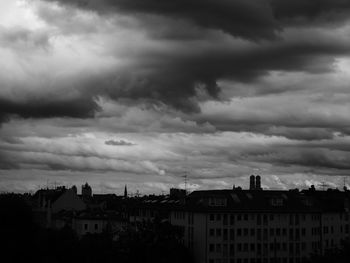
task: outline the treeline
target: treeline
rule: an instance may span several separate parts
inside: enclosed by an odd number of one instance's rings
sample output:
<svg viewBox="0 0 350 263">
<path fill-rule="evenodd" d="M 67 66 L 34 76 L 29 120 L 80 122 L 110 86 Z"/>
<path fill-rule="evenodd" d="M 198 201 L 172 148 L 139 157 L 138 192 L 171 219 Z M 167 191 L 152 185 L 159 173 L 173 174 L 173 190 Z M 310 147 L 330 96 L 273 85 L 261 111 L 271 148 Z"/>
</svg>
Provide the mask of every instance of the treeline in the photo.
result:
<svg viewBox="0 0 350 263">
<path fill-rule="evenodd" d="M 30 207 L 20 195 L 12 194 L 4 194 L 0 196 L 0 228 L 1 250 L 5 253 L 1 256 L 7 259 L 6 262 L 46 262 L 59 263 L 63 262 L 86 263 L 100 263 L 109 262 L 132 263 L 142 262 L 163 263 L 192 263 L 190 255 L 187 250 L 179 241 L 182 233 L 176 228 L 167 223 L 156 222 L 155 224 L 145 226 L 140 228 L 136 231 L 132 230 L 123 232 L 117 240 L 113 240 L 112 235 L 107 231 L 101 234 L 86 235 L 82 238 L 78 238 L 74 231 L 68 227 L 59 230 L 49 229 L 42 229 L 34 223 Z"/>
</svg>

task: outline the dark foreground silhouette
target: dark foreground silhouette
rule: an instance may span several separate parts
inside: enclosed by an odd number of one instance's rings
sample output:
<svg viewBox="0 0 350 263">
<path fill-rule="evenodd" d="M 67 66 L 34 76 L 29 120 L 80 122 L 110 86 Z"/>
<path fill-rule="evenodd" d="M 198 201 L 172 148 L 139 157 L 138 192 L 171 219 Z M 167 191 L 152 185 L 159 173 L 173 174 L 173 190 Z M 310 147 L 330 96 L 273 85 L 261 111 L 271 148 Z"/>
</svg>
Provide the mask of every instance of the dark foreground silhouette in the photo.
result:
<svg viewBox="0 0 350 263">
<path fill-rule="evenodd" d="M 2 258 L 7 258 L 6 262 L 84 262 L 88 263 L 119 262 L 123 263 L 140 262 L 150 262 L 154 263 L 161 262 L 174 263 L 181 262 L 188 263 L 192 262 L 191 258 L 187 250 L 179 241 L 182 233 L 176 228 L 167 223 L 156 223 L 140 228 L 136 231 L 132 230 L 123 232 L 117 240 L 113 240 L 111 234 L 107 231 L 101 234 L 87 235 L 79 239 L 73 230 L 68 227 L 59 230 L 47 229 L 42 229 L 35 224 L 33 220 L 30 207 L 27 205 L 23 196 L 14 194 L 8 194 L 4 195 L 0 195 L 0 231 L 1 247 L 3 252 Z"/>
</svg>

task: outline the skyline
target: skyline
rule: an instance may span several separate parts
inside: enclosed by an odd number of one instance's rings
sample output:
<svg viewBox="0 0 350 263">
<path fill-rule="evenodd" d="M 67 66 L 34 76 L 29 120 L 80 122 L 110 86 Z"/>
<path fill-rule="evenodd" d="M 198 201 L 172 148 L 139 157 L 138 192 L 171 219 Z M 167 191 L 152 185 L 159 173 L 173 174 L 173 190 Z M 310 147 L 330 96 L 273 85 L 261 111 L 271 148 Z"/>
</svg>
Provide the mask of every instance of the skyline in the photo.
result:
<svg viewBox="0 0 350 263">
<path fill-rule="evenodd" d="M 159 193 L 173 187 L 184 187 L 184 173 L 188 173 L 188 186 L 189 190 L 231 188 L 233 184 L 247 187 L 250 174 L 259 174 L 263 177 L 262 186 L 266 189 L 306 188 L 326 182 L 332 188 L 343 186 L 343 178 L 350 175 L 350 45 L 350 1 L 336 0 L 303 1 L 253 0 L 178 0 L 174 1 L 136 0 L 28 0 L 22 1 L 3 0 L 0 4 L 0 154 L 0 191 L 34 191 L 47 181 L 76 186 L 88 181 L 96 192 L 122 192 L 126 183 L 130 192 Z"/>
</svg>

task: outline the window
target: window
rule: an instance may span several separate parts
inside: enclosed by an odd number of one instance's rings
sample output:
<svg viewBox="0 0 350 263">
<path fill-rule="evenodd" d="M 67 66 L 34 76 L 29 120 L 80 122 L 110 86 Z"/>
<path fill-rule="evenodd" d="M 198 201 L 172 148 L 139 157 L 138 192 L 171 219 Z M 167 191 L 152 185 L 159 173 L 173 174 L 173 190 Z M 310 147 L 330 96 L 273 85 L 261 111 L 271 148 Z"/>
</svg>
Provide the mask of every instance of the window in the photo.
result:
<svg viewBox="0 0 350 263">
<path fill-rule="evenodd" d="M 248 251 L 248 243 L 244 243 L 244 248 L 243 246 L 244 251 Z"/>
<path fill-rule="evenodd" d="M 248 214 L 244 214 L 244 220 L 247 221 L 248 221 Z"/>
<path fill-rule="evenodd" d="M 274 197 L 276 198 L 272 198 L 270 201 L 271 206 L 283 206 L 283 200 L 282 198 Z"/>
<path fill-rule="evenodd" d="M 249 230 L 248 228 L 244 228 L 244 236 L 248 236 Z"/>
<path fill-rule="evenodd" d="M 281 232 L 281 230 L 282 229 L 278 228 L 276 230 L 276 236 L 280 236 Z"/>
<path fill-rule="evenodd" d="M 275 243 L 275 248 L 276 250 L 280 250 L 281 248 L 281 243 Z"/>
<path fill-rule="evenodd" d="M 287 230 L 288 229 L 284 228 L 282 230 L 282 235 L 285 236 L 287 235 Z"/>
<path fill-rule="evenodd" d="M 237 251 L 241 252 L 242 250 L 242 245 L 243 244 L 239 243 L 237 245 Z"/>
<path fill-rule="evenodd" d="M 230 255 L 234 255 L 234 244 L 230 244 Z"/>
<path fill-rule="evenodd" d="M 261 225 L 261 216 L 259 213 L 257 216 L 257 225 Z"/>
<path fill-rule="evenodd" d="M 221 236 L 221 229 L 216 229 L 216 236 L 219 237 Z"/>
<path fill-rule="evenodd" d="M 225 244 L 223 246 L 223 253 L 226 257 L 228 253 L 228 246 L 229 245 Z"/>
<path fill-rule="evenodd" d="M 265 226 L 267 223 L 267 219 L 268 219 L 267 215 L 263 215 L 263 222 Z"/>
<path fill-rule="evenodd" d="M 214 252 L 214 244 L 209 244 L 209 250 L 210 252 Z"/>
<path fill-rule="evenodd" d="M 214 218 L 214 214 L 210 214 L 210 219 L 208 220 L 212 221 L 216 220 Z"/>
<path fill-rule="evenodd" d="M 223 231 L 223 240 L 226 241 L 227 241 L 228 237 L 228 231 L 229 230 L 225 229 Z"/>
<path fill-rule="evenodd" d="M 255 229 L 250 229 L 250 236 L 255 236 Z"/>
<path fill-rule="evenodd" d="M 326 234 L 328 233 L 328 227 L 324 226 L 323 232 Z"/>
<path fill-rule="evenodd" d="M 216 250 L 217 254 L 219 252 L 221 252 L 221 244 L 216 244 Z"/>
<path fill-rule="evenodd" d="M 214 229 L 210 229 L 209 232 L 209 234 L 212 238 L 214 235 L 214 231 L 215 233 Z"/>
<path fill-rule="evenodd" d="M 261 229 L 257 229 L 257 237 L 259 241 L 261 238 Z"/>
<path fill-rule="evenodd" d="M 238 228 L 240 229 L 237 229 L 237 236 L 242 236 L 242 229 Z"/>
<path fill-rule="evenodd" d="M 226 206 L 227 202 L 226 198 L 218 197 L 210 197 L 209 200 L 209 206 Z"/>
<path fill-rule="evenodd" d="M 216 220 L 219 221 L 221 220 L 221 214 L 216 214 Z"/>
<path fill-rule="evenodd" d="M 295 229 L 295 236 L 298 241 L 300 238 L 300 230 L 299 229 Z"/>
<path fill-rule="evenodd" d="M 282 250 L 285 251 L 287 250 L 287 243 L 282 243 Z"/>
<path fill-rule="evenodd" d="M 250 251 L 255 251 L 255 245 L 256 244 L 252 243 L 250 245 Z"/>
<path fill-rule="evenodd" d="M 230 225 L 233 225 L 234 223 L 234 216 L 232 213 L 230 216 Z"/>
<path fill-rule="evenodd" d="M 293 238 L 294 234 L 293 236 L 294 232 L 293 229 L 289 229 L 289 236 L 292 240 Z"/>
<path fill-rule="evenodd" d="M 261 244 L 259 243 L 258 242 L 257 247 L 258 254 L 261 253 Z"/>
<path fill-rule="evenodd" d="M 226 225 L 228 224 L 228 218 L 227 214 L 224 214 L 223 217 L 223 224 Z"/>
<path fill-rule="evenodd" d="M 230 229 L 230 240 L 234 240 L 234 229 Z"/>
<path fill-rule="evenodd" d="M 98 228 L 98 224 L 95 224 L 95 230 L 99 229 Z"/>
<path fill-rule="evenodd" d="M 86 222 L 84 225 L 84 229 L 87 230 L 88 228 L 88 224 Z"/>
</svg>

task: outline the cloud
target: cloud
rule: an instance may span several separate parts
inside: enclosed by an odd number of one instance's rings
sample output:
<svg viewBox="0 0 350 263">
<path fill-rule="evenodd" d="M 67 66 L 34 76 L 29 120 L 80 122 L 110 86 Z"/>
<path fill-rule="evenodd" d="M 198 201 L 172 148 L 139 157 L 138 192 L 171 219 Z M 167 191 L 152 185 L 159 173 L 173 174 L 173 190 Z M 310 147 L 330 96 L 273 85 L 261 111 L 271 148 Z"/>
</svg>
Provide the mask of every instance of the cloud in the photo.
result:
<svg viewBox="0 0 350 263">
<path fill-rule="evenodd" d="M 213 1 L 185 0 L 171 1 L 137 0 L 27 1 L 17 5 L 8 0 L 4 0 L 11 9 L 0 8 L 0 84 L 0 174 L 9 188 L 19 181 L 20 174 L 32 185 L 47 175 L 62 181 L 76 182 L 78 177 L 93 181 L 95 186 L 110 191 L 120 188 L 120 182 L 129 182 L 148 191 L 174 186 L 182 186 L 184 172 L 188 171 L 194 188 L 229 187 L 236 181 L 246 185 L 246 175 L 256 171 L 269 175 L 266 184 L 270 187 L 301 187 L 317 181 L 323 176 L 346 175 L 349 171 L 350 128 L 348 103 L 350 96 L 348 87 L 350 70 L 349 6 L 347 2 L 339 0 L 299 1 L 251 0 Z M 101 178 L 108 183 L 100 186 Z"/>
<path fill-rule="evenodd" d="M 7 85 L 7 90 L 16 90 L 17 95 L 0 94 L 3 104 L 0 115 L 2 120 L 11 115 L 36 118 L 49 117 L 72 117 L 77 118 L 94 116 L 98 110 L 96 100 L 101 97 L 110 99 L 130 105 L 145 104 L 169 107 L 187 113 L 197 113 L 201 111 L 200 102 L 211 100 L 221 101 L 226 99 L 222 93 L 221 81 L 228 80 L 240 83 L 253 83 L 268 75 L 273 71 L 319 74 L 334 71 L 337 57 L 349 55 L 348 37 L 337 31 L 320 28 L 311 28 L 307 25 L 297 29 L 289 26 L 280 31 L 279 27 L 272 26 L 274 5 L 269 2 L 243 1 L 205 1 L 199 5 L 197 1 L 165 1 L 161 3 L 150 1 L 61 1 L 62 4 L 72 3 L 74 7 L 70 5 L 57 5 L 51 1 L 43 2 L 33 1 L 32 11 L 42 23 L 40 30 L 34 32 L 37 36 L 42 32 L 51 32 L 49 38 L 30 37 L 33 30 L 24 29 L 18 33 L 12 27 L 6 39 L 32 39 L 33 45 L 47 45 L 51 47 L 34 57 L 19 54 L 14 47 L 6 47 L 6 54 L 13 63 L 7 66 L 9 72 L 18 71 L 18 79 L 9 79 L 7 75 L 0 76 L 0 80 Z M 183 32 L 182 27 L 190 28 L 195 37 L 186 36 L 166 37 L 167 32 Z M 267 38 L 260 42 L 250 41 L 253 36 Z M 165 33 L 164 37 L 156 36 L 158 29 Z M 248 40 L 240 39 L 232 36 L 245 36 Z M 225 34 L 221 31 L 231 31 L 232 35 Z M 278 34 L 278 39 L 270 37 Z M 64 99 L 66 93 L 71 94 Z"/>
<path fill-rule="evenodd" d="M 53 0 L 62 4 L 68 4 L 80 8 L 107 14 L 120 13 L 130 15 L 139 16 L 144 14 L 170 17 L 179 20 L 187 20 L 200 27 L 221 30 L 231 35 L 253 40 L 266 39 L 275 39 L 285 26 L 302 24 L 305 25 L 311 22 L 318 24 L 327 24 L 339 22 L 343 22 L 347 19 L 346 15 L 349 14 L 350 5 L 347 1 L 339 0 L 334 1 L 330 0 L 302 0 L 298 1 L 290 0 L 286 1 L 270 0 L 257 1 L 251 0 L 234 0 L 230 1 L 222 0 L 213 1 L 205 0 L 166 0 L 161 2 L 153 0 L 83 0 Z"/>
<path fill-rule="evenodd" d="M 171 17 L 177 19 L 183 19 L 188 20 L 199 26 L 222 30 L 232 35 L 245 37 L 250 39 L 269 38 L 275 37 L 275 32 L 279 29 L 273 18 L 270 8 L 266 2 L 246 1 L 241 0 L 229 1 L 201 1 L 195 0 L 187 1 L 181 0 L 173 1 L 167 0 L 162 2 L 151 0 L 144 1 L 140 0 L 124 1 L 126 0 L 111 1 L 107 0 L 101 1 L 87 0 L 89 1 L 61 0 L 60 3 L 73 5 L 79 8 L 110 14 L 110 13 L 141 14 L 150 14 Z"/>
<path fill-rule="evenodd" d="M 106 146 L 107 145 L 114 146 L 132 146 L 136 144 L 127 141 L 121 140 L 107 140 L 109 141 L 105 141 Z"/>
<path fill-rule="evenodd" d="M 48 49 L 50 46 L 49 42 L 50 36 L 48 32 L 41 30 L 29 30 L 25 28 L 18 27 L 6 28 L 0 25 L 0 46 L 8 46 L 22 52 L 30 50 L 32 51 L 38 49 Z"/>
<path fill-rule="evenodd" d="M 92 96 L 87 98 L 82 97 L 74 98 L 66 98 L 62 100 L 58 98 L 51 98 L 47 97 L 41 98 L 34 98 L 30 99 L 28 98 L 23 101 L 18 101 L 0 97 L 0 117 L 3 116 L 3 119 L 10 116 L 19 116 L 25 118 L 39 118 L 62 117 L 85 118 L 94 116 L 95 112 L 99 109 L 98 105 Z"/>
</svg>

